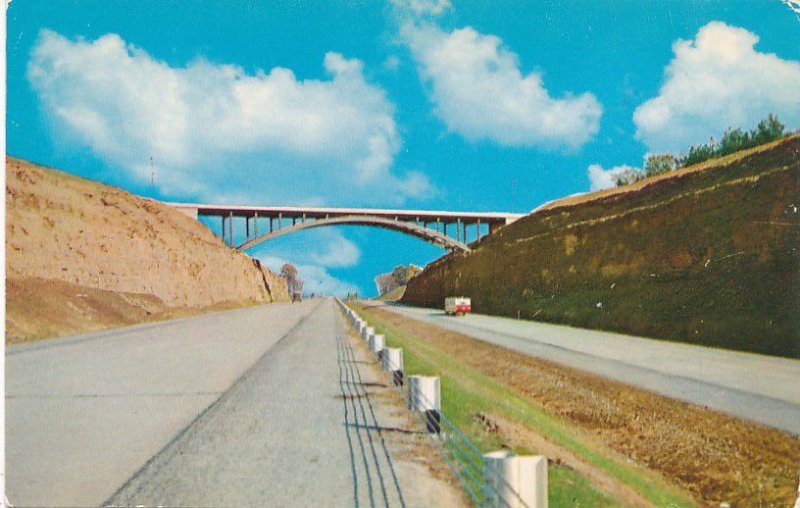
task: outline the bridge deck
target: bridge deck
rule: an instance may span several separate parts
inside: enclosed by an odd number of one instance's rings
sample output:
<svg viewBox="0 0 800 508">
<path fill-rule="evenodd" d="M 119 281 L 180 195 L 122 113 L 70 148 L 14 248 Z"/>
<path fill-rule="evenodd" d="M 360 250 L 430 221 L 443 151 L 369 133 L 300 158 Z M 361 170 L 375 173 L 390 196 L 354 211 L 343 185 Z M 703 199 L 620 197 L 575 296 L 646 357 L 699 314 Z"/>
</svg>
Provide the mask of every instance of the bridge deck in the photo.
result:
<svg viewBox="0 0 800 508">
<path fill-rule="evenodd" d="M 472 236 L 477 241 L 485 234 L 491 234 L 499 228 L 511 223 L 524 215 L 520 214 L 497 212 L 466 212 L 388 209 L 299 207 L 275 206 L 223 205 L 183 203 L 164 203 L 196 219 L 203 217 L 221 217 L 220 237 L 232 247 L 238 244 L 236 240 L 240 238 L 238 248 L 247 249 L 278 236 L 307 228 L 341 224 L 365 225 L 390 229 L 415 236 L 448 250 L 469 251 L 468 236 Z M 258 219 L 267 219 L 269 231 L 259 235 Z M 244 236 L 234 233 L 235 222 L 244 223 Z M 471 228 L 473 235 L 468 235 Z"/>
<path fill-rule="evenodd" d="M 192 213 L 196 212 L 197 216 L 244 217 L 287 218 L 304 217 L 309 219 L 330 218 L 341 216 L 372 216 L 389 218 L 404 221 L 420 221 L 434 222 L 438 220 L 442 222 L 480 222 L 486 224 L 507 224 L 523 216 L 523 214 L 496 212 L 465 212 L 422 210 L 351 208 L 294 207 L 284 206 L 215 205 L 211 204 L 173 203 L 165 203 L 166 205 Z"/>
</svg>

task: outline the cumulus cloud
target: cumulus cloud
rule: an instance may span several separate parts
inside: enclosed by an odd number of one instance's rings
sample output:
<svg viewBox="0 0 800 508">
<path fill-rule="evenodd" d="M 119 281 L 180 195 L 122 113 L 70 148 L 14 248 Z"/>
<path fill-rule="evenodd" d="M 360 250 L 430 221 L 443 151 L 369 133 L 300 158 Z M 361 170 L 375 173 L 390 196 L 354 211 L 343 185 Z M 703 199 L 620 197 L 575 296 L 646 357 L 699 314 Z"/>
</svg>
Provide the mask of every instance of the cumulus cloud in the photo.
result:
<svg viewBox="0 0 800 508">
<path fill-rule="evenodd" d="M 315 244 L 323 246 L 321 250 L 317 250 L 307 251 L 307 259 L 311 262 L 315 264 L 327 267 L 344 267 L 355 266 L 358 262 L 360 258 L 360 251 L 356 244 L 344 237 L 338 230 L 332 229 L 321 229 L 315 232 L 317 236 Z"/>
<path fill-rule="evenodd" d="M 707 141 L 710 136 L 718 136 L 729 127 L 751 128 L 770 113 L 776 113 L 787 126 L 794 127 L 800 125 L 800 62 L 782 59 L 775 55 L 756 51 L 754 47 L 759 39 L 757 35 L 744 29 L 714 21 L 700 28 L 694 40 L 678 40 L 673 45 L 674 57 L 665 70 L 665 78 L 657 96 L 640 105 L 635 111 L 633 118 L 637 128 L 637 138 L 643 141 L 651 152 L 684 151 L 691 145 Z"/>
<path fill-rule="evenodd" d="M 633 171 L 638 172 L 642 169 L 626 165 L 616 166 L 605 170 L 600 164 L 593 164 L 588 167 L 588 175 L 590 183 L 590 192 L 616 187 L 617 185 L 617 178 L 622 175 Z"/>
<path fill-rule="evenodd" d="M 62 134 L 86 146 L 110 165 L 124 169 L 129 178 L 143 182 L 149 180 L 151 155 L 158 169 L 158 185 L 165 194 L 189 194 L 208 199 L 245 190 L 252 200 L 260 198 L 327 201 L 334 196 L 363 202 L 383 195 L 374 191 L 390 181 L 400 200 L 430 191 L 415 173 L 407 187 L 405 177 L 390 172 L 401 143 L 394 117 L 394 107 L 382 89 L 365 80 L 362 62 L 334 52 L 326 53 L 323 63 L 328 79 L 298 79 L 291 70 L 279 67 L 249 74 L 237 66 L 212 63 L 199 58 L 184 67 L 171 67 L 112 33 L 93 41 L 71 40 L 48 30 L 41 31 L 26 72 L 47 116 Z"/>
<path fill-rule="evenodd" d="M 447 32 L 432 24 L 406 23 L 401 29 L 401 34 L 418 64 L 420 75 L 430 86 L 430 97 L 435 106 L 435 113 L 449 129 L 472 141 L 487 139 L 508 146 L 558 146 L 577 147 L 585 143 L 598 131 L 603 108 L 591 92 L 578 95 L 567 94 L 561 98 L 553 98 L 545 88 L 541 76 L 534 72 L 523 75 L 517 55 L 503 47 L 501 39 L 493 35 L 484 35 L 469 27 Z"/>
<path fill-rule="evenodd" d="M 409 11 L 416 16 L 430 15 L 435 16 L 441 15 L 443 12 L 451 7 L 450 0 L 392 0 L 393 4 L 398 7 Z"/>
<path fill-rule="evenodd" d="M 297 267 L 301 277 L 305 282 L 304 291 L 339 295 L 358 290 L 356 284 L 338 278 L 329 271 L 356 266 L 360 260 L 361 252 L 357 245 L 345 237 L 338 228 L 327 228 L 311 229 L 292 235 L 294 239 L 279 238 L 258 246 L 249 254 L 265 263 L 272 270 L 277 272 L 287 260 Z"/>
<path fill-rule="evenodd" d="M 358 287 L 351 283 L 340 279 L 330 274 L 328 270 L 323 266 L 291 263 L 297 268 L 299 277 L 304 283 L 303 292 L 310 293 L 344 296 L 348 293 L 358 292 Z M 279 273 L 280 269 L 285 263 L 290 262 L 284 259 L 270 256 L 265 256 L 260 258 L 261 262 L 274 272 Z"/>
</svg>

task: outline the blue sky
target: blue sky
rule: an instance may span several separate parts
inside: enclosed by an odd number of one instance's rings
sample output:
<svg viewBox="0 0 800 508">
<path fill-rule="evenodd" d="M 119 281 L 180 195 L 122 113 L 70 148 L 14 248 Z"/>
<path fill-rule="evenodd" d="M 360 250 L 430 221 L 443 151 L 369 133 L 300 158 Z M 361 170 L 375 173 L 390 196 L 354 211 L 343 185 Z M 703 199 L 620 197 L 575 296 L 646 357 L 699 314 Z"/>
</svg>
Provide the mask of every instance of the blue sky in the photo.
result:
<svg viewBox="0 0 800 508">
<path fill-rule="evenodd" d="M 13 1 L 8 11 L 8 153 L 122 187 L 139 194 L 170 200 L 275 205 L 299 204 L 525 212 L 548 200 L 605 186 L 620 166 L 640 166 L 646 153 L 678 151 L 718 135 L 728 126 L 750 127 L 773 111 L 792 129 L 800 128 L 800 18 L 779 0 L 715 1 L 629 1 L 543 2 L 415 0 L 315 2 Z M 309 290 L 374 292 L 373 276 L 403 262 L 423 265 L 442 254 L 437 248 L 398 233 L 342 226 L 285 236 L 250 253 L 276 266 L 286 259 L 300 266 Z M 150 183 L 150 156 L 156 171 L 155 186 Z"/>
</svg>

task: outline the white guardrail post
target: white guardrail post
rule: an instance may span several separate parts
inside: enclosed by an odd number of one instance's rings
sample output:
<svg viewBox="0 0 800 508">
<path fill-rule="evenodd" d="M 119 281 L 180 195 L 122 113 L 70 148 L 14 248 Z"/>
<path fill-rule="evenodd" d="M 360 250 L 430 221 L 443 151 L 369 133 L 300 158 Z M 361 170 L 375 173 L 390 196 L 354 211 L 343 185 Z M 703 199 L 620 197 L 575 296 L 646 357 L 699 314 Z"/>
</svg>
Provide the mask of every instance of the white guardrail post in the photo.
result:
<svg viewBox="0 0 800 508">
<path fill-rule="evenodd" d="M 369 327 L 365 325 L 362 329 L 362 340 L 367 341 L 368 343 L 369 337 L 375 333 L 375 329 L 373 327 Z"/>
<path fill-rule="evenodd" d="M 377 356 L 379 360 L 382 358 L 382 352 L 384 348 L 385 336 L 381 334 L 370 334 L 369 346 L 370 350 Z"/>
<path fill-rule="evenodd" d="M 489 453 L 484 455 L 484 480 L 488 487 L 485 507 L 490 508 L 500 507 L 507 508 L 548 508 L 548 498 L 547 458 L 543 456 L 518 456 L 507 450 L 503 450 Z"/>
<path fill-rule="evenodd" d="M 440 377 L 413 375 L 409 377 L 409 401 L 411 410 L 423 414 L 428 432 L 439 434 L 441 428 L 441 408 Z"/>
<path fill-rule="evenodd" d="M 399 348 L 383 348 L 382 367 L 385 372 L 391 372 L 393 379 L 394 386 L 403 386 L 403 350 Z"/>
</svg>

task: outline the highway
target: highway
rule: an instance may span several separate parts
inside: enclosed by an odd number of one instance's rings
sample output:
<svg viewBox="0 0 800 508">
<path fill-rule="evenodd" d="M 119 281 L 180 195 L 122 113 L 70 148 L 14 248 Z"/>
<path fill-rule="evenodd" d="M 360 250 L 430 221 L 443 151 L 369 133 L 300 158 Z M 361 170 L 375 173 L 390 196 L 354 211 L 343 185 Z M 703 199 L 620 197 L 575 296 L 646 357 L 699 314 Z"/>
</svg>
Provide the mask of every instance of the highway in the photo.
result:
<svg viewBox="0 0 800 508">
<path fill-rule="evenodd" d="M 474 314 L 463 317 L 446 316 L 443 310 L 413 307 L 396 304 L 381 304 L 388 310 L 522 353 L 597 374 L 674 398 L 712 408 L 729 414 L 800 435 L 800 360 L 767 356 L 629 336 L 625 335 L 493 316 Z"/>
<path fill-rule="evenodd" d="M 412 459 L 403 446 L 385 430 L 401 427 L 404 410 L 375 395 L 381 388 L 380 373 L 357 339 L 350 337 L 334 301 L 317 299 L 297 304 L 273 304 L 12 347 L 6 353 L 7 498 L 16 506 L 157 506 L 425 506 L 432 502 L 457 504 L 460 494 Z"/>
</svg>

